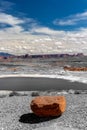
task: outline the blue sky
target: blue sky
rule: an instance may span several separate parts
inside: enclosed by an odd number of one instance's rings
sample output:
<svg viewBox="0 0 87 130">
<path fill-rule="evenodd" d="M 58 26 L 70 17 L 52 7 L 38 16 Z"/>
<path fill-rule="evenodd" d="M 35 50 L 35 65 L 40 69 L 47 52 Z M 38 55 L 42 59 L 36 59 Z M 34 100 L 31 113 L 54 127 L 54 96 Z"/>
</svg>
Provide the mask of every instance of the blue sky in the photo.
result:
<svg viewBox="0 0 87 130">
<path fill-rule="evenodd" d="M 30 18 L 36 21 L 40 26 L 44 26 L 57 30 L 74 30 L 83 27 L 87 27 L 87 18 L 83 18 L 86 17 L 87 17 L 87 16 L 81 16 L 82 14 L 87 13 L 87 0 L 14 0 L 16 1 L 12 0 L 4 1 L 6 0 L 1 0 L 0 3 L 0 8 L 1 12 L 8 13 L 6 14 L 11 14 L 12 16 L 17 17 L 21 19 L 27 17 L 25 18 Z M 27 28 L 28 22 L 25 27 L 25 24 L 24 27 Z M 79 15 L 79 17 L 75 16 L 78 15 Z M 70 23 L 69 20 L 72 20 Z M 79 18 L 83 17 L 82 18 L 82 19 Z M 74 19 L 74 23 L 73 21 Z"/>
<path fill-rule="evenodd" d="M 6 38 L 11 40 L 11 38 L 16 39 L 18 38 L 23 39 L 28 39 L 28 42 L 32 42 L 30 50 L 26 48 L 25 42 L 22 44 L 17 41 L 15 43 L 14 47 L 13 47 L 12 43 L 9 42 L 9 46 L 11 46 L 11 44 L 14 49 L 15 47 L 14 51 L 17 52 L 17 49 L 21 48 L 21 50 L 24 48 L 23 52 L 30 52 L 34 53 L 36 49 L 37 53 L 39 49 L 33 47 L 36 47 L 36 44 L 40 44 L 40 46 L 43 45 L 44 43 L 44 50 L 40 51 L 46 53 L 45 51 L 47 46 L 47 53 L 48 53 L 54 52 L 52 53 L 62 52 L 63 49 L 66 52 L 73 52 L 73 53 L 78 51 L 86 53 L 87 51 L 87 44 L 86 46 L 87 40 L 87 0 L 0 0 L 0 39 L 6 39 Z M 0 46 L 0 51 L 6 51 L 10 50 L 10 48 L 6 42 L 5 40 L 5 45 L 2 46 L 2 43 Z M 56 48 L 52 49 L 55 44 Z M 82 48 L 78 48 L 79 45 Z M 35 45 L 32 44 L 35 43 Z M 19 46 L 19 48 L 16 47 Z M 19 52 L 22 53 L 22 51 Z M 41 42 L 42 39 L 42 44 Z M 7 48 L 4 47 L 6 46 Z M 74 49 L 69 49 L 72 48 Z"/>
</svg>

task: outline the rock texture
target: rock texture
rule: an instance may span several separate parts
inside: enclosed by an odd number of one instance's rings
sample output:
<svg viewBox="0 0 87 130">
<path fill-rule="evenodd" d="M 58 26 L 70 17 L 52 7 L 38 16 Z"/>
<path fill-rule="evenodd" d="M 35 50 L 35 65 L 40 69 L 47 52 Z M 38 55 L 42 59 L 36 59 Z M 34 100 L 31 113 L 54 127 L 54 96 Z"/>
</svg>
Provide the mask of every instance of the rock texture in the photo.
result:
<svg viewBox="0 0 87 130">
<path fill-rule="evenodd" d="M 64 70 L 73 71 L 87 71 L 87 67 L 69 67 L 65 66 L 64 69 Z"/>
<path fill-rule="evenodd" d="M 59 116 L 65 111 L 66 105 L 66 101 L 64 96 L 39 96 L 37 97 L 32 100 L 30 105 L 33 112 L 38 116 L 42 117 L 55 116 Z"/>
</svg>

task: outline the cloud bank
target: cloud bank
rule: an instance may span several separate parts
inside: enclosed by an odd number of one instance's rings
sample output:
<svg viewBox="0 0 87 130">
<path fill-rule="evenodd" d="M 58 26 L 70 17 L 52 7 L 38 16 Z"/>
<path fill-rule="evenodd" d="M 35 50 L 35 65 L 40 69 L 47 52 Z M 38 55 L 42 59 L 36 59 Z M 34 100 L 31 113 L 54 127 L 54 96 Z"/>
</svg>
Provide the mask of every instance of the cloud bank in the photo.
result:
<svg viewBox="0 0 87 130">
<path fill-rule="evenodd" d="M 28 53 L 29 54 L 47 54 L 52 53 L 50 54 L 61 53 L 76 53 L 81 52 L 85 54 L 87 54 L 87 28 L 80 28 L 76 31 L 72 31 L 56 30 L 50 28 L 45 26 L 41 26 L 39 23 L 39 22 L 32 18 L 29 18 L 25 17 L 21 18 L 5 12 L 1 12 L 0 15 L 0 23 L 2 27 L 0 29 L 0 51 L 19 55 Z M 87 20 L 87 12 L 82 12 L 84 13 L 80 13 L 64 18 L 64 20 L 57 20 L 53 22 L 56 24 L 58 24 L 62 26 L 67 25 L 71 25 L 76 24 L 81 20 Z M 11 5 L 9 4 L 8 4 L 9 6 Z"/>
</svg>

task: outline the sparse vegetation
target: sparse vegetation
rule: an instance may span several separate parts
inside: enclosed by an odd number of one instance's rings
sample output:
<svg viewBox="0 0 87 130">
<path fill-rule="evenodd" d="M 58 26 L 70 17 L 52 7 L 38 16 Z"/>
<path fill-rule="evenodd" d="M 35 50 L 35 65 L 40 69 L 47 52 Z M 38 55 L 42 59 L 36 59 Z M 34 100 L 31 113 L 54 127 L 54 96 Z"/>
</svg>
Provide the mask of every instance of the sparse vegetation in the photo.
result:
<svg viewBox="0 0 87 130">
<path fill-rule="evenodd" d="M 35 91 L 31 93 L 32 98 L 33 97 L 38 96 L 40 96 L 39 92 Z"/>
</svg>

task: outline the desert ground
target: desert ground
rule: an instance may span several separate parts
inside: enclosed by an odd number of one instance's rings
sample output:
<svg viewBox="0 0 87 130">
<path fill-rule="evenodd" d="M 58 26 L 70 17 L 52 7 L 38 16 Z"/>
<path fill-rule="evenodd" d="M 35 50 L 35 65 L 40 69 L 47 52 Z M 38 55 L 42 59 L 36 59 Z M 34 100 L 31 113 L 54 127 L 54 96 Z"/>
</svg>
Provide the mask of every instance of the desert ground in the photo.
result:
<svg viewBox="0 0 87 130">
<path fill-rule="evenodd" d="M 2 91 L 1 89 L 0 94 L 0 130 L 39 130 L 45 130 L 43 129 L 50 130 L 87 130 L 87 91 L 85 90 L 75 90 L 69 89 L 71 90 L 62 90 L 50 91 L 52 90 L 44 91 Z M 44 118 L 36 116 L 31 110 L 30 105 L 31 102 L 33 98 L 34 98 L 37 96 L 42 96 L 45 95 L 54 95 L 61 95 L 65 96 L 67 102 L 66 111 L 59 117 L 54 117 Z"/>
<path fill-rule="evenodd" d="M 75 82 L 71 82 L 67 80 L 51 78 L 37 77 L 4 77 L 0 78 L 0 130 L 21 130 L 19 129 L 26 130 L 45 130 L 43 129 L 50 130 L 75 130 L 87 130 L 87 85 L 82 83 Z M 42 118 L 37 116 L 31 111 L 30 104 L 33 98 L 34 98 L 37 96 L 44 96 L 42 95 L 49 96 L 47 95 L 52 96 L 62 95 L 65 96 L 67 105 L 66 106 L 66 110 L 60 117 L 56 117 Z"/>
</svg>

